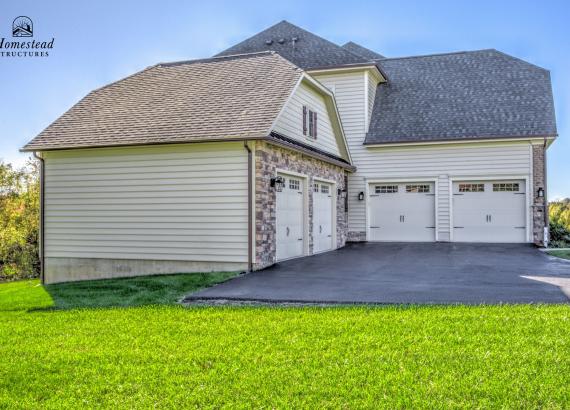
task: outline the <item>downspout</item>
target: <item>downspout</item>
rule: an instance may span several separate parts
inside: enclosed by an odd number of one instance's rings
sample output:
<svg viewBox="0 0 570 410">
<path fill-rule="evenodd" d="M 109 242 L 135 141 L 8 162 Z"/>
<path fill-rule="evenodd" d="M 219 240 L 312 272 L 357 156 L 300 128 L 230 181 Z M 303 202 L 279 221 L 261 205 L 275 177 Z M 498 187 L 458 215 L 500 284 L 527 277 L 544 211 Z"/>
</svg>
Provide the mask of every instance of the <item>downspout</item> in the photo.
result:
<svg viewBox="0 0 570 410">
<path fill-rule="evenodd" d="M 253 174 L 252 163 L 252 152 L 249 146 L 247 141 L 244 141 L 244 147 L 247 151 L 248 159 L 248 186 L 248 225 L 248 272 L 253 272 L 253 249 L 252 245 L 253 235 L 252 225 L 253 219 L 253 195 L 252 178 Z"/>
<path fill-rule="evenodd" d="M 39 237 L 39 247 L 40 269 L 40 280 L 42 285 L 45 284 L 45 269 L 44 240 L 44 224 L 45 216 L 44 218 L 45 210 L 44 202 L 45 182 L 45 166 L 44 159 L 35 152 L 33 152 L 33 156 L 40 161 L 40 194 Z"/>
<path fill-rule="evenodd" d="M 547 248 L 550 241 L 550 215 L 548 215 L 548 175 L 546 172 L 547 168 L 546 163 L 546 150 L 548 143 L 548 139 L 544 136 L 544 143 L 543 150 L 544 150 L 542 163 L 544 167 L 543 174 L 544 172 L 544 234 L 544 247 Z"/>
</svg>

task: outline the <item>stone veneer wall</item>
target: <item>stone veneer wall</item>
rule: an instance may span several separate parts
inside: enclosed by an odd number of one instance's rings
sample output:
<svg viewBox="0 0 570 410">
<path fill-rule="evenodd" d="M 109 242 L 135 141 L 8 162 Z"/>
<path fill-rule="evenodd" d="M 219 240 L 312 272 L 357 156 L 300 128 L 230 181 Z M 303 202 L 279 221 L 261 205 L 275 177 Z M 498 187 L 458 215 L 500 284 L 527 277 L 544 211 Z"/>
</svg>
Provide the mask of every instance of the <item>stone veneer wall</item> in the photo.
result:
<svg viewBox="0 0 570 410">
<path fill-rule="evenodd" d="M 538 246 L 544 246 L 545 213 L 548 213 L 548 208 L 546 196 L 541 198 L 537 197 L 538 188 L 542 188 L 546 191 L 546 182 L 544 169 L 545 159 L 545 149 L 543 145 L 532 145 L 533 155 L 533 175 L 532 190 L 531 194 L 533 199 L 532 204 L 533 242 Z"/>
<path fill-rule="evenodd" d="M 345 172 L 342 168 L 308 156 L 301 153 L 276 146 L 263 141 L 257 141 L 255 148 L 255 226 L 256 224 L 254 270 L 258 270 L 271 265 L 275 263 L 276 253 L 276 190 L 270 187 L 270 179 L 276 175 L 276 169 L 287 170 L 307 175 L 309 186 L 304 188 L 308 190 L 309 200 L 309 254 L 313 253 L 312 221 L 313 211 L 313 178 L 318 177 L 336 181 L 336 188 L 345 189 L 346 185 Z M 347 214 L 345 210 L 345 200 L 337 195 L 337 246 L 341 247 L 345 245 L 347 238 Z"/>
</svg>

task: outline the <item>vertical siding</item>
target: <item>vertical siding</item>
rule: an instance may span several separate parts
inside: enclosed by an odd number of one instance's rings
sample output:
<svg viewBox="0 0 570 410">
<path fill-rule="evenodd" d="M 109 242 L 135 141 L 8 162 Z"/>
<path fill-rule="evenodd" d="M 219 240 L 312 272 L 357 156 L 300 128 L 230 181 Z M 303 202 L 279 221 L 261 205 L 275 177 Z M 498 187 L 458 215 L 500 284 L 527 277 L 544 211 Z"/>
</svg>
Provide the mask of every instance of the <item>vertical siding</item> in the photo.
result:
<svg viewBox="0 0 570 410">
<path fill-rule="evenodd" d="M 306 84 L 301 83 L 287 104 L 284 110 L 277 120 L 274 127 L 274 131 L 320 149 L 327 152 L 340 156 L 340 153 L 326 106 L 324 97 Z M 317 113 L 318 123 L 318 133 L 316 139 L 303 135 L 303 124 L 302 120 L 303 106 L 306 106 Z"/>
<path fill-rule="evenodd" d="M 247 155 L 241 143 L 207 143 L 195 144 L 67 151 L 46 153 L 45 233 L 47 257 L 94 258 L 233 262 L 247 262 Z"/>
<path fill-rule="evenodd" d="M 330 89 L 334 89 L 336 101 L 350 151 L 354 164 L 359 168 L 359 163 L 362 158 L 363 144 L 366 130 L 366 82 L 364 72 L 353 72 L 341 74 L 325 74 L 315 75 L 315 78 Z M 364 174 L 358 173 L 349 174 L 348 198 L 349 204 L 349 231 L 358 231 L 365 223 L 365 209 L 364 202 L 356 199 L 364 184 Z"/>
</svg>

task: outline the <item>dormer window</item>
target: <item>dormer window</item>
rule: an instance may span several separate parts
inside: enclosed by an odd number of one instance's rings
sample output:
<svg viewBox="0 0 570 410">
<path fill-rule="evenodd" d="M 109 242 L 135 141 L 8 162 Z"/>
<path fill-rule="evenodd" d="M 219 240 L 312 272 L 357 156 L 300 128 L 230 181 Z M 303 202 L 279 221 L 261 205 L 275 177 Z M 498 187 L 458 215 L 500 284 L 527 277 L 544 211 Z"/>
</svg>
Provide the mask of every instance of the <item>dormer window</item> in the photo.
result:
<svg viewBox="0 0 570 410">
<path fill-rule="evenodd" d="M 317 139 L 317 130 L 318 126 L 317 117 L 317 112 L 310 109 L 306 106 L 303 106 L 303 119 L 302 117 L 303 125 L 303 135 L 307 136 L 310 138 Z"/>
</svg>

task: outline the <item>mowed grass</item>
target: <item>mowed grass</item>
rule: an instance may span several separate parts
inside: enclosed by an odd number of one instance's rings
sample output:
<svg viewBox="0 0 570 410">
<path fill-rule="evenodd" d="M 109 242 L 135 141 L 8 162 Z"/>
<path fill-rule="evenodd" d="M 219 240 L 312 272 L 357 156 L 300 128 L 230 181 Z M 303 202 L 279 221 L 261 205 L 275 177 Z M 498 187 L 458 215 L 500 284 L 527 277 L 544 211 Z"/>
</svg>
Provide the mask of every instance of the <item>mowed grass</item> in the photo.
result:
<svg viewBox="0 0 570 410">
<path fill-rule="evenodd" d="M 553 251 L 548 251 L 547 253 L 553 256 L 566 259 L 570 259 L 570 250 L 551 250 Z"/>
<path fill-rule="evenodd" d="M 144 305 L 136 307 L 53 309 L 54 301 L 44 288 L 33 281 L 0 285 L 0 408 L 248 408 L 546 408 L 561 409 L 570 408 L 570 307 L 565 305 L 543 306 L 364 307 L 300 308 L 256 307 L 184 307 L 177 305 Z"/>
</svg>

